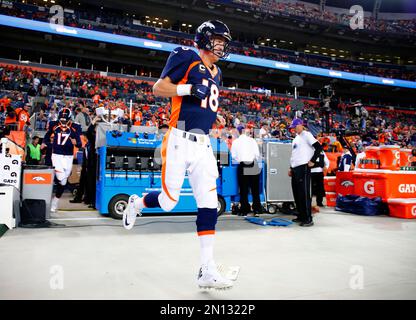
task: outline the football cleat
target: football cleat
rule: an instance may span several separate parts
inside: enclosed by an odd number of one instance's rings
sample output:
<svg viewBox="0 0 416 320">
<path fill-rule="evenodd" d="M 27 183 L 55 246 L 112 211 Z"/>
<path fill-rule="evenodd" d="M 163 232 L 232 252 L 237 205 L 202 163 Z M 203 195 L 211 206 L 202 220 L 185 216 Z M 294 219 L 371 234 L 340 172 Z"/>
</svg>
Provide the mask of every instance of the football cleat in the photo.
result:
<svg viewBox="0 0 416 320">
<path fill-rule="evenodd" d="M 225 290 L 233 288 L 233 281 L 222 276 L 218 271 L 216 267 L 201 266 L 198 276 L 197 282 L 200 289 L 208 290 L 210 289 L 221 290 Z"/>
<path fill-rule="evenodd" d="M 127 206 L 123 213 L 123 225 L 125 229 L 129 230 L 133 228 L 137 215 L 141 215 L 141 210 L 139 206 L 136 202 L 137 199 L 141 199 L 137 195 L 133 194 L 135 195 L 130 196 L 128 201 L 128 205 Z"/>
</svg>

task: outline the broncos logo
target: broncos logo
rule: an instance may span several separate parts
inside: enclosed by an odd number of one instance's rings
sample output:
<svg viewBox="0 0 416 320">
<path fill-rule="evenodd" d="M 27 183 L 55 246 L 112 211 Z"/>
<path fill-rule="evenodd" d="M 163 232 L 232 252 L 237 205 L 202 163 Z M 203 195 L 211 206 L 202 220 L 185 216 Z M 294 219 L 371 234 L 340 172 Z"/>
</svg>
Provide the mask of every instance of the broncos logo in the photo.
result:
<svg viewBox="0 0 416 320">
<path fill-rule="evenodd" d="M 40 181 L 44 181 L 46 180 L 42 177 L 38 176 L 34 177 L 31 179 L 39 182 Z"/>
<path fill-rule="evenodd" d="M 211 29 L 215 29 L 215 27 L 212 23 L 208 22 L 205 22 L 199 26 L 197 30 L 197 32 L 202 32 L 203 28 L 207 27 Z"/>
<path fill-rule="evenodd" d="M 346 180 L 347 181 L 344 181 L 340 184 L 344 187 L 347 187 L 354 186 L 354 183 L 350 181 Z"/>
</svg>

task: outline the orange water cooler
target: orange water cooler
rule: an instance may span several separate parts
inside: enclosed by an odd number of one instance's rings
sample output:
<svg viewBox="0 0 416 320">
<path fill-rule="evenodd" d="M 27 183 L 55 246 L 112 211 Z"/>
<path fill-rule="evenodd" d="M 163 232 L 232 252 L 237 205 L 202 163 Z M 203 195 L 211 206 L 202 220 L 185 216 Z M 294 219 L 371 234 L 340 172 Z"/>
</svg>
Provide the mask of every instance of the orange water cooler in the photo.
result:
<svg viewBox="0 0 416 320">
<path fill-rule="evenodd" d="M 336 175 L 336 185 L 335 192 L 344 196 L 346 195 L 350 195 L 354 194 L 354 188 L 353 171 L 349 171 L 351 172 L 337 172 Z"/>
<path fill-rule="evenodd" d="M 353 173 L 354 189 L 354 194 L 367 197 L 381 197 L 386 203 L 388 199 L 396 198 L 400 198 L 404 199 L 415 198 L 416 194 L 416 171 L 405 172 L 388 170 L 360 170 Z"/>
<path fill-rule="evenodd" d="M 416 198 L 405 199 L 399 198 L 393 198 L 386 201 L 388 202 L 389 210 L 389 215 L 394 217 L 408 219 L 416 219 Z"/>
<path fill-rule="evenodd" d="M 337 194 L 334 192 L 326 192 L 326 206 L 331 207 L 335 207 L 336 205 Z"/>
<path fill-rule="evenodd" d="M 400 166 L 410 166 L 410 160 L 412 156 L 411 151 L 413 150 L 409 149 L 405 149 L 404 148 L 400 149 Z"/>
<path fill-rule="evenodd" d="M 379 161 L 379 157 L 380 147 L 370 146 L 365 149 L 365 158 L 361 160 L 358 166 L 361 169 L 379 169 L 380 159 Z"/>
<path fill-rule="evenodd" d="M 332 176 L 325 176 L 324 179 L 324 188 L 325 192 L 335 192 L 336 188 L 336 177 Z"/>
<path fill-rule="evenodd" d="M 400 170 L 400 161 L 401 157 L 400 152 L 400 147 L 396 145 L 384 145 L 379 147 L 379 149 L 380 169 L 389 170 Z"/>
</svg>

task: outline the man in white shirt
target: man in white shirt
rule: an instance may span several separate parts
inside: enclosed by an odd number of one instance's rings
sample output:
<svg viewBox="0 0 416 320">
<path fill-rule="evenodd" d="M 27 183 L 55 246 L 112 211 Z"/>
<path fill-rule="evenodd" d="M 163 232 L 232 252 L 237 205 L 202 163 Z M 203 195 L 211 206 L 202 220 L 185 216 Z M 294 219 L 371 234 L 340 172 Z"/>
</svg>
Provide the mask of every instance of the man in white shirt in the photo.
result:
<svg viewBox="0 0 416 320">
<path fill-rule="evenodd" d="M 322 146 L 320 144 L 313 136 L 310 132 L 306 131 L 303 125 L 303 120 L 296 118 L 292 122 L 288 129 L 295 129 L 297 135 L 296 136 L 292 143 L 292 152 L 290 162 L 290 169 L 288 174 L 292 177 L 292 189 L 298 213 L 298 217 L 292 221 L 299 222 L 301 226 L 306 227 L 313 226 L 311 200 L 311 167 L 313 167 L 318 157 L 322 150 Z"/>
<path fill-rule="evenodd" d="M 271 137 L 268 130 L 268 127 L 267 123 L 263 123 L 259 132 L 260 139 L 261 138 L 269 138 Z"/>
<path fill-rule="evenodd" d="M 366 154 L 363 147 L 361 146 L 357 147 L 357 149 L 358 152 L 356 156 L 355 166 L 354 170 L 357 170 L 359 167 L 360 161 L 366 157 Z"/>
<path fill-rule="evenodd" d="M 238 179 L 240 191 L 240 215 L 247 215 L 251 210 L 248 200 L 248 192 L 250 187 L 253 200 L 252 208 L 255 216 L 257 216 L 263 212 L 259 195 L 259 181 L 261 169 L 259 167 L 258 162 L 260 159 L 260 155 L 259 148 L 256 141 L 250 136 L 250 129 L 244 129 L 244 126 L 239 126 L 238 131 L 240 135 L 233 143 L 231 148 L 231 152 L 233 163 L 238 163 Z"/>
<path fill-rule="evenodd" d="M 316 202 L 318 207 L 324 207 L 323 202 L 323 198 L 325 197 L 324 180 L 324 169 L 325 171 L 329 168 L 330 164 L 329 160 L 323 150 L 318 157 L 314 165 L 311 169 L 312 196 L 316 195 Z"/>
</svg>

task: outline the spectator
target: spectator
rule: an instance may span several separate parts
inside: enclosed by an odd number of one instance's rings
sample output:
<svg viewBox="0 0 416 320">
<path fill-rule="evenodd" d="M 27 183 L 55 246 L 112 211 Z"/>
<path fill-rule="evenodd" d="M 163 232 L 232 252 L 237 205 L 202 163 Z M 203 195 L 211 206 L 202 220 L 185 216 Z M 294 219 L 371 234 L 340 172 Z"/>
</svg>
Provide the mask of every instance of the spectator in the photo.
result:
<svg viewBox="0 0 416 320">
<path fill-rule="evenodd" d="M 75 117 L 74 122 L 80 124 L 82 132 L 85 134 L 88 128 L 87 121 L 86 119 L 87 115 L 83 112 L 83 108 L 81 107 L 77 107 L 75 111 Z"/>
<path fill-rule="evenodd" d="M 26 104 L 21 108 L 19 108 L 15 110 L 17 121 L 18 127 L 17 125 L 17 130 L 22 131 L 24 131 L 25 128 L 31 124 L 30 121 L 29 111 L 31 106 L 30 104 Z"/>
</svg>

